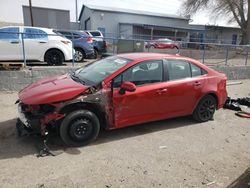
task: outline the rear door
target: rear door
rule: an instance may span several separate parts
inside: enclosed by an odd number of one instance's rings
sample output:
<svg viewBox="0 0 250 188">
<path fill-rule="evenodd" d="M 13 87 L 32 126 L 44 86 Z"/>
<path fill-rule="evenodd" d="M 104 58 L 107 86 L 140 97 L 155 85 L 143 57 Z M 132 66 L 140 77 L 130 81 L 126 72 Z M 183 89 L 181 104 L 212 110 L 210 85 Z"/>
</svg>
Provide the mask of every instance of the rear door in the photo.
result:
<svg viewBox="0 0 250 188">
<path fill-rule="evenodd" d="M 202 89 L 204 85 L 205 81 L 205 77 L 203 76 L 205 73 L 202 69 L 195 65 L 191 63 L 184 60 L 178 60 L 168 59 L 164 62 L 165 68 L 167 73 L 168 81 L 165 87 L 166 87 L 167 91 L 165 97 L 165 101 L 167 101 L 166 105 L 162 109 L 167 115 L 169 117 L 174 117 L 191 114 L 197 102 L 200 98 L 202 94 Z"/>
<path fill-rule="evenodd" d="M 27 59 L 32 60 L 36 60 L 43 59 L 43 57 L 48 46 L 48 34 L 42 30 L 34 28 L 24 28 L 23 32 L 24 34 L 24 38 L 25 54 Z"/>
<path fill-rule="evenodd" d="M 0 60 L 19 60 L 23 59 L 22 51 L 22 47 L 21 42 L 19 31 L 19 27 L 7 27 L 9 28 L 4 28 L 0 29 Z"/>
</svg>

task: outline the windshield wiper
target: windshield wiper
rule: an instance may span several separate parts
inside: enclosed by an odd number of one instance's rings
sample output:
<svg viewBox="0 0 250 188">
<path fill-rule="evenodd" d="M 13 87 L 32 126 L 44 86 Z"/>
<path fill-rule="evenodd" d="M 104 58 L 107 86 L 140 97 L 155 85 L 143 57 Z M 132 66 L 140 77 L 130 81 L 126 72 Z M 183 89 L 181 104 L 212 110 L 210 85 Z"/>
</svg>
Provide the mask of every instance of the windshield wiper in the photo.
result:
<svg viewBox="0 0 250 188">
<path fill-rule="evenodd" d="M 82 79 L 75 75 L 75 72 L 74 72 L 71 74 L 70 75 L 73 80 L 82 84 L 85 85 L 85 81 L 82 80 Z"/>
</svg>

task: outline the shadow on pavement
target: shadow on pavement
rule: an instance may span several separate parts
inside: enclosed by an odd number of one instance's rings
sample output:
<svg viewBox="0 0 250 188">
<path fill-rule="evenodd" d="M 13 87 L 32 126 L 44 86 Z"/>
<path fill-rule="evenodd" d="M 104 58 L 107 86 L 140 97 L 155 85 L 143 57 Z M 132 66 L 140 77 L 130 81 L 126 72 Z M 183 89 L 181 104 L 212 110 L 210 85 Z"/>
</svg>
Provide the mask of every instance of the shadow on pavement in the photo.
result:
<svg viewBox="0 0 250 188">
<path fill-rule="evenodd" d="M 242 175 L 238 177 L 235 181 L 230 184 L 227 188 L 249 188 L 250 186 L 250 166 Z"/>
<path fill-rule="evenodd" d="M 18 137 L 16 131 L 15 127 L 16 119 L 12 119 L 4 122 L 0 122 L 0 160 L 4 159 L 13 158 L 20 158 L 27 155 L 37 155 L 39 151 L 38 149 L 42 144 L 40 136 L 36 136 Z M 147 134 L 154 132 L 161 131 L 169 129 L 178 128 L 184 126 L 195 125 L 195 122 L 191 118 L 187 117 L 178 118 L 174 119 L 160 121 L 138 125 L 120 129 L 109 131 L 101 130 L 101 131 L 96 141 L 95 141 L 90 145 L 95 145 L 102 144 L 115 141 L 137 136 Z M 58 135 L 51 134 L 49 138 L 48 145 L 51 150 L 57 152 L 62 153 L 64 152 L 73 155 L 77 155 L 82 152 L 77 148 L 72 148 L 65 146 Z"/>
</svg>

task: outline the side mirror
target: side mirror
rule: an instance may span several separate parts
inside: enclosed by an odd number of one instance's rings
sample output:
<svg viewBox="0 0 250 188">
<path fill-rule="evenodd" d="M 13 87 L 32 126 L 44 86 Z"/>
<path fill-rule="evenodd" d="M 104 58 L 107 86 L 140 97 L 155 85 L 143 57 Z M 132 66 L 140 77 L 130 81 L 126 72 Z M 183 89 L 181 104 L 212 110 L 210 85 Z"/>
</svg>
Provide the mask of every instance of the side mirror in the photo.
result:
<svg viewBox="0 0 250 188">
<path fill-rule="evenodd" d="M 123 82 L 120 88 L 119 94 L 120 93 L 121 94 L 125 94 L 126 91 L 130 92 L 134 92 L 136 89 L 136 85 L 134 83 L 130 82 Z"/>
</svg>

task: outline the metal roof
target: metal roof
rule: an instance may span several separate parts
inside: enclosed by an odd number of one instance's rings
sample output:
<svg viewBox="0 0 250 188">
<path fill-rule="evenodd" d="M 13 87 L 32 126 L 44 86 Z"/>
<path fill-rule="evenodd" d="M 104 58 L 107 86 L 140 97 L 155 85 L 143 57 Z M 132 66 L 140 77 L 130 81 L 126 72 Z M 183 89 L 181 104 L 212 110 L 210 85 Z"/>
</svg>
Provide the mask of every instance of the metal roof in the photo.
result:
<svg viewBox="0 0 250 188">
<path fill-rule="evenodd" d="M 127 9 L 116 7 L 108 7 L 96 5 L 90 4 L 83 4 L 80 14 L 79 19 L 80 20 L 82 16 L 85 7 L 86 7 L 92 10 L 105 11 L 112 12 L 116 12 L 132 14 L 143 15 L 149 16 L 164 17 L 169 18 L 180 19 L 189 20 L 189 18 L 183 17 L 176 15 L 167 14 L 154 12 L 146 11 L 139 10 Z"/>
</svg>

